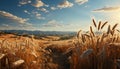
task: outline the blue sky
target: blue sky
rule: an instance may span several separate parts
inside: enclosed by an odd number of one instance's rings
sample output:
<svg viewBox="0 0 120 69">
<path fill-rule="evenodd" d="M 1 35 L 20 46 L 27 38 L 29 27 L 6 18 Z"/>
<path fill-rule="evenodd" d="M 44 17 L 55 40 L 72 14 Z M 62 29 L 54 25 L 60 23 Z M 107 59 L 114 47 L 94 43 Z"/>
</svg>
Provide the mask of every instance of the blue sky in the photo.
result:
<svg viewBox="0 0 120 69">
<path fill-rule="evenodd" d="M 107 21 L 112 25 L 115 23 L 120 23 L 120 0 L 0 0 L 0 30 L 35 30 L 52 31 L 77 31 L 80 29 L 87 30 L 92 23 L 92 18 L 95 18 L 97 22 L 100 20 L 104 21 L 103 22 Z"/>
</svg>

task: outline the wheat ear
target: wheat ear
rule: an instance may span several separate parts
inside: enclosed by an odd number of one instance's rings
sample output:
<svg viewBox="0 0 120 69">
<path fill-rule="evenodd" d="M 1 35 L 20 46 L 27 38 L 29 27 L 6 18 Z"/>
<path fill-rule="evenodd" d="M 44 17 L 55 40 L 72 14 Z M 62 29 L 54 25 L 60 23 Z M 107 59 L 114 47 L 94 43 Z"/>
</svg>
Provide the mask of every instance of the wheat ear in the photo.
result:
<svg viewBox="0 0 120 69">
<path fill-rule="evenodd" d="M 107 21 L 104 23 L 103 24 L 101 27 L 102 30 L 103 28 L 108 22 Z"/>
</svg>

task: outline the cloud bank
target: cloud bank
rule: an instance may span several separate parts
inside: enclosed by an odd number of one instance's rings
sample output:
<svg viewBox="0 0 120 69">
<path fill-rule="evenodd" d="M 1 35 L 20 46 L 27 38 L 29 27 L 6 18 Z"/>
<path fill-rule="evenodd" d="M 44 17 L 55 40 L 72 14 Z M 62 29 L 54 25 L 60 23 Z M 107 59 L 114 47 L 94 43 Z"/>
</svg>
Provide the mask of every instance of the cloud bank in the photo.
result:
<svg viewBox="0 0 120 69">
<path fill-rule="evenodd" d="M 43 27 L 62 27 L 63 25 L 59 23 L 55 20 L 52 20 L 48 21 L 48 23 L 44 24 L 43 23 Z"/>
<path fill-rule="evenodd" d="M 80 4 L 80 5 L 85 3 L 89 1 L 87 0 L 75 0 L 76 3 Z"/>
<path fill-rule="evenodd" d="M 120 7 L 104 7 L 102 8 L 93 10 L 93 12 L 103 12 L 116 11 L 120 11 Z"/>
<path fill-rule="evenodd" d="M 72 5 L 74 4 L 68 1 L 63 1 L 65 2 L 61 2 L 58 6 L 60 8 L 66 8 L 74 6 Z"/>
<path fill-rule="evenodd" d="M 0 17 L 1 17 L 14 22 L 24 24 L 22 23 L 26 23 L 28 20 L 29 19 L 25 19 L 14 15 L 8 12 L 2 11 L 0 11 Z"/>
<path fill-rule="evenodd" d="M 32 3 L 33 6 L 39 8 L 37 7 L 41 7 L 45 5 L 41 0 L 36 0 L 36 1 L 33 5 Z"/>
</svg>

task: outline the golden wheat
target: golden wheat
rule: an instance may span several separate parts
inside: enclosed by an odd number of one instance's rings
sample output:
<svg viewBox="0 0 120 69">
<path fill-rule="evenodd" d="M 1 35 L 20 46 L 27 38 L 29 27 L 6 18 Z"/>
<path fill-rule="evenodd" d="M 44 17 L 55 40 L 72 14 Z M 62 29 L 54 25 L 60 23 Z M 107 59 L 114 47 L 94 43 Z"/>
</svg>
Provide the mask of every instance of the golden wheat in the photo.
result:
<svg viewBox="0 0 120 69">
<path fill-rule="evenodd" d="M 97 27 L 96 23 L 94 19 L 92 19 L 94 26 Z"/>
<path fill-rule="evenodd" d="M 101 26 L 101 21 L 99 21 L 98 28 L 99 31 Z"/>
<path fill-rule="evenodd" d="M 93 31 L 92 26 L 90 26 L 90 32 L 91 32 L 94 37 L 95 35 Z"/>
<path fill-rule="evenodd" d="M 111 30 L 111 26 L 109 25 L 108 27 L 107 34 L 109 34 Z"/>
<path fill-rule="evenodd" d="M 119 24 L 115 24 L 112 28 L 112 30 L 116 30 L 115 29 L 118 25 Z"/>
<path fill-rule="evenodd" d="M 102 30 L 103 28 L 108 22 L 107 21 L 104 23 L 103 24 L 101 27 Z"/>
<path fill-rule="evenodd" d="M 79 44 L 83 42 L 81 42 L 78 44 L 74 44 L 77 46 L 81 46 L 80 54 L 81 53 L 80 57 L 81 57 L 79 61 L 78 57 L 79 59 L 79 55 L 74 56 L 70 57 L 73 59 L 71 59 L 73 63 L 72 67 L 73 65 L 73 67 L 70 68 L 73 69 L 119 69 L 120 67 L 120 61 L 117 61 L 117 64 L 113 64 L 115 63 L 114 61 L 116 60 L 116 56 L 118 58 L 120 58 L 120 54 L 117 52 L 120 52 L 120 47 L 119 38 L 120 34 L 118 34 L 120 33 L 116 34 L 116 28 L 118 24 L 115 24 L 111 29 L 111 25 L 108 25 L 107 31 L 103 32 L 100 32 L 103 34 L 99 34 L 94 37 L 93 36 L 95 35 L 93 29 L 91 25 L 90 28 L 90 33 L 85 34 L 83 35 L 89 39 L 85 39 L 84 44 L 84 46 L 79 45 Z M 94 19 L 92 19 L 94 26 L 95 28 L 96 26 L 97 30 L 98 32 L 99 30 L 102 31 L 104 26 L 109 22 L 106 21 L 105 23 L 101 24 L 101 20 L 98 25 L 98 27 L 96 24 Z M 82 38 L 79 39 L 83 40 L 83 36 Z M 120 31 L 118 30 L 117 30 L 118 32 Z"/>
<path fill-rule="evenodd" d="M 77 37 L 78 39 L 82 30 L 79 30 L 77 34 Z"/>
</svg>

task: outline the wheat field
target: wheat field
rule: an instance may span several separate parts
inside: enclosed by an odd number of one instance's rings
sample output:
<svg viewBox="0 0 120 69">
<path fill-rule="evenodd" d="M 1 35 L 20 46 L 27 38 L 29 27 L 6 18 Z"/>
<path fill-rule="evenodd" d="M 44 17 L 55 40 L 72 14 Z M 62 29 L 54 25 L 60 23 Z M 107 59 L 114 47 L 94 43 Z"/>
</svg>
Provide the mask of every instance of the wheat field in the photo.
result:
<svg viewBox="0 0 120 69">
<path fill-rule="evenodd" d="M 11 34 L 7 34 L 5 35 L 1 34 L 0 39 L 0 69 L 120 69 L 120 38 L 119 40 L 120 35 L 120 31 L 116 28 L 118 25 L 119 24 L 115 24 L 114 26 L 109 25 L 109 24 L 106 20 L 106 22 L 99 21 L 99 23 L 95 23 L 97 22 L 93 19 L 92 18 L 93 23 L 92 27 L 91 25 L 89 31 L 84 33 L 83 32 L 82 30 L 78 31 L 78 32 L 75 37 L 69 40 L 67 40 L 55 41 L 49 40 L 51 41 L 46 40 L 42 40 L 36 39 L 33 37 L 27 38 L 29 37 L 18 36 Z M 103 30 L 103 28 L 106 28 L 106 30 Z M 56 40 L 59 38 L 57 36 L 57 39 L 53 38 Z M 50 38 L 52 38 L 51 36 Z"/>
<path fill-rule="evenodd" d="M 82 31 L 79 31 L 76 38 L 77 40 L 78 41 L 74 42 L 74 46 L 71 50 L 67 49 L 70 51 L 73 51 L 73 53 L 70 59 L 70 69 L 120 69 L 120 42 L 119 38 L 120 34 L 119 30 L 116 29 L 116 28 L 118 24 L 116 24 L 112 27 L 109 25 L 107 25 L 108 23 L 107 21 L 103 23 L 100 20 L 97 26 L 96 20 L 92 19 L 93 23 L 93 26 L 90 26 L 90 28 L 89 32 L 88 32 L 84 34 L 83 35 Z M 101 30 L 103 29 L 105 25 L 109 26 L 108 27 L 106 31 L 105 30 Z M 97 32 L 101 32 L 102 33 L 96 34 L 97 33 L 93 30 L 97 30 Z"/>
</svg>

